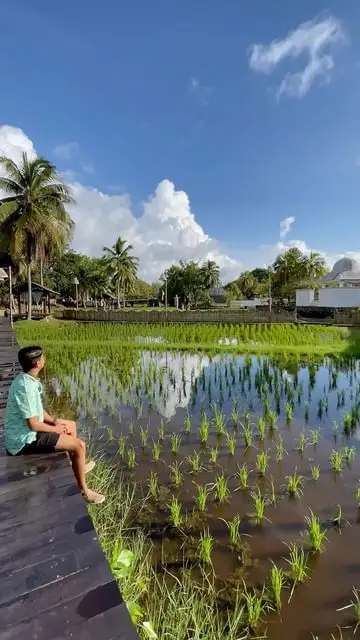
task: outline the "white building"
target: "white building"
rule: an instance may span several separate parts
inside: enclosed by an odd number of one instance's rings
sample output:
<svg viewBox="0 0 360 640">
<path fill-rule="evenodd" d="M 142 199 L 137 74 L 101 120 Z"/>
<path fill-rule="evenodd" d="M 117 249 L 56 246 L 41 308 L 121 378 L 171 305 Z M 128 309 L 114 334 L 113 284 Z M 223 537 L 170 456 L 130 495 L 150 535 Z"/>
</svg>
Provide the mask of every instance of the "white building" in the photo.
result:
<svg viewBox="0 0 360 640">
<path fill-rule="evenodd" d="M 356 260 L 345 257 L 336 262 L 331 272 L 320 278 L 319 282 L 324 284 L 333 283 L 338 283 L 338 287 L 321 287 L 316 291 L 312 289 L 300 289 L 296 291 L 296 307 L 317 307 L 340 308 L 356 308 L 360 307 L 360 265 Z"/>
</svg>

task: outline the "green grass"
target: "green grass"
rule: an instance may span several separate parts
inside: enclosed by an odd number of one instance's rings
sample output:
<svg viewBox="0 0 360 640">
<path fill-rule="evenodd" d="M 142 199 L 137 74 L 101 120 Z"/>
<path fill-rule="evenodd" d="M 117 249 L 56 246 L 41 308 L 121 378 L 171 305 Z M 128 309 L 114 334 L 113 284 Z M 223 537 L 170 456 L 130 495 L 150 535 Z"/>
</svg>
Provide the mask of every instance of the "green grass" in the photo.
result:
<svg viewBox="0 0 360 640">
<path fill-rule="evenodd" d="M 153 351 L 175 348 L 181 350 L 213 351 L 254 352 L 258 353 L 289 352 L 303 354 L 335 355 L 347 352 L 355 355 L 360 353 L 360 331 L 348 328 L 289 324 L 245 324 L 227 325 L 198 323 L 160 324 L 142 324 L 80 323 L 56 320 L 51 322 L 23 321 L 16 323 L 15 329 L 19 344 L 39 343 L 50 348 L 56 343 L 65 347 L 78 346 L 86 343 L 88 347 L 98 344 L 103 346 L 107 342 L 113 346 L 120 345 L 130 346 L 141 349 L 146 348 L 146 344 L 139 337 L 160 338 L 161 342 L 153 342 L 149 345 Z M 237 344 L 219 344 L 219 340 L 229 336 L 237 340 Z"/>
</svg>

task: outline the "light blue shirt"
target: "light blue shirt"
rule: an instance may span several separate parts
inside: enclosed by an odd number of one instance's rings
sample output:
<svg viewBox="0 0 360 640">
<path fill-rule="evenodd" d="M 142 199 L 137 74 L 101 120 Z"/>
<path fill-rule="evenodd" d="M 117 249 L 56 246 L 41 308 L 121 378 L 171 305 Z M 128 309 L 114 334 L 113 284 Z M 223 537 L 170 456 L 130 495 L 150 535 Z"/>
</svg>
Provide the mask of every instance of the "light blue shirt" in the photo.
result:
<svg viewBox="0 0 360 640">
<path fill-rule="evenodd" d="M 26 444 L 30 444 L 36 440 L 37 434 L 28 427 L 27 420 L 32 417 L 36 417 L 40 422 L 44 422 L 44 415 L 42 399 L 42 383 L 36 378 L 27 373 L 22 372 L 18 375 L 12 383 L 9 390 L 5 422 L 5 446 L 8 452 L 14 455 L 20 452 Z"/>
</svg>

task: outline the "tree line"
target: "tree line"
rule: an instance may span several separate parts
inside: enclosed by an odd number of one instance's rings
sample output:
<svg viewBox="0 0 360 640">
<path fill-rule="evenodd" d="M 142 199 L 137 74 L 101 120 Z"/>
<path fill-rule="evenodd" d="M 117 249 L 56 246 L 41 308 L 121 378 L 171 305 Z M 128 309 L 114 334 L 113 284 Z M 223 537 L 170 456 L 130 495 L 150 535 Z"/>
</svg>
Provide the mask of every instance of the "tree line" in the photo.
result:
<svg viewBox="0 0 360 640">
<path fill-rule="evenodd" d="M 214 290 L 220 286 L 220 269 L 214 260 L 208 260 L 203 263 L 191 261 L 174 264 L 161 275 L 160 282 L 149 284 L 138 277 L 138 258 L 132 254 L 133 247 L 121 237 L 117 238 L 113 246 L 103 248 L 103 256 L 94 258 L 70 250 L 74 224 L 67 210 L 68 205 L 75 204 L 71 190 L 63 181 L 56 167 L 44 157 L 31 158 L 25 152 L 18 164 L 6 157 L 0 157 L 0 167 L 5 175 L 0 178 L 0 190 L 5 194 L 0 200 L 0 250 L 11 262 L 15 279 L 21 282 L 27 280 L 28 300 L 32 300 L 32 280 L 59 292 L 65 298 L 75 298 L 75 286 L 84 304 L 87 299 L 99 300 L 107 297 L 113 299 L 119 308 L 129 294 L 138 298 L 158 297 L 160 301 L 173 304 L 176 297 L 180 306 L 210 305 Z M 224 285 L 226 299 L 252 298 L 271 294 L 274 298 L 292 299 L 298 286 L 312 286 L 318 278 L 326 273 L 327 266 L 322 256 L 315 252 L 305 255 L 297 248 L 292 248 L 277 257 L 273 265 L 268 269 L 258 268 L 244 272 L 235 280 Z M 28 305 L 30 318 L 32 305 Z"/>
</svg>

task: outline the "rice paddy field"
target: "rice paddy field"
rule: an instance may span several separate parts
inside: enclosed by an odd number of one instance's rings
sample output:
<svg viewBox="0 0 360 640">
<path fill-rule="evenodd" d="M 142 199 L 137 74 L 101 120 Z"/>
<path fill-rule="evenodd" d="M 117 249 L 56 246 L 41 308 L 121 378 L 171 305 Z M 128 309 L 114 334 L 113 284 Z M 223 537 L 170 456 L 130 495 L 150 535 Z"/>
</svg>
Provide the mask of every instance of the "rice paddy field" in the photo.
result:
<svg viewBox="0 0 360 640">
<path fill-rule="evenodd" d="M 141 638 L 168 640 L 245 640 L 251 638 L 277 640 L 320 640 L 360 638 L 360 470 L 359 459 L 360 388 L 359 333 L 347 329 L 288 325 L 227 327 L 199 325 L 141 326 L 35 322 L 16 324 L 19 344 L 44 344 L 47 360 L 44 381 L 49 408 L 56 415 L 76 416 L 80 429 L 99 461 L 90 484 L 108 494 L 105 505 L 90 509 L 99 537 Z"/>
</svg>

